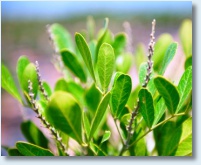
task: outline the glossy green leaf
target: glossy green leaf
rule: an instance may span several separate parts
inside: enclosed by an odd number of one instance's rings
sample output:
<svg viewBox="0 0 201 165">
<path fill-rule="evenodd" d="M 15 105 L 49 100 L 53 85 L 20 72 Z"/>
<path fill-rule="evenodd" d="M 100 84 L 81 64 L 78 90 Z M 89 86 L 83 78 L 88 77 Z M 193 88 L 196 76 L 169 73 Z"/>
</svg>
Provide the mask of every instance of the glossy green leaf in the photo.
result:
<svg viewBox="0 0 201 165">
<path fill-rule="evenodd" d="M 132 65 L 133 57 L 133 55 L 129 53 L 124 54 L 120 55 L 119 55 L 116 60 L 116 70 L 120 72 L 125 73 L 125 74 L 128 73 Z"/>
<path fill-rule="evenodd" d="M 82 88 L 83 87 L 73 81 L 68 81 L 67 83 L 67 81 L 63 79 L 60 79 L 56 82 L 55 89 L 53 90 L 58 91 L 65 91 L 70 93 L 79 101 L 83 104 L 84 104 L 84 99 L 83 101 L 84 93 L 84 89 Z"/>
<path fill-rule="evenodd" d="M 109 131 L 105 131 L 105 132 L 101 141 L 101 143 L 103 143 L 108 140 L 109 140 L 110 136 L 111 136 L 111 132 Z"/>
<path fill-rule="evenodd" d="M 59 53 L 61 53 L 62 59 L 66 67 L 72 71 L 70 72 L 74 72 L 72 73 L 77 76 L 82 82 L 86 82 L 86 76 L 82 67 L 80 63 L 77 59 L 75 55 L 73 53 L 66 49 L 64 49 Z"/>
<path fill-rule="evenodd" d="M 146 76 L 147 72 L 147 63 L 145 62 L 141 64 L 139 70 L 139 81 L 142 87 L 143 83 L 144 85 L 145 80 L 144 80 Z"/>
<path fill-rule="evenodd" d="M 147 151 L 147 147 L 146 140 L 147 139 L 143 138 L 139 140 L 134 147 L 134 150 L 135 156 L 146 156 Z M 141 129 L 143 128 L 139 129 L 140 131 L 137 130 L 137 132 L 138 136 L 136 137 L 142 136 L 145 132 L 144 130 Z"/>
<path fill-rule="evenodd" d="M 97 88 L 95 85 L 96 84 L 92 84 L 90 88 L 86 90 L 85 96 L 85 100 L 87 105 L 92 112 L 95 112 L 101 99 L 102 94 L 101 93 Z"/>
<path fill-rule="evenodd" d="M 154 120 L 154 112 L 153 99 L 151 93 L 146 89 L 141 89 L 139 92 L 139 111 L 142 115 L 148 127 L 151 128 L 152 125 Z"/>
<path fill-rule="evenodd" d="M 177 46 L 179 44 L 175 43 L 171 43 L 167 49 L 167 50 L 164 57 L 161 67 L 160 72 L 159 70 L 159 74 L 163 75 L 164 74 L 166 69 L 168 65 L 171 61 L 175 55 L 176 54 Z"/>
<path fill-rule="evenodd" d="M 51 34 L 51 36 L 53 40 L 57 50 L 58 50 L 58 52 L 65 48 L 66 48 L 71 51 L 73 51 L 73 46 L 72 39 L 70 34 L 62 25 L 55 23 L 56 24 L 52 24 L 49 29 Z"/>
<path fill-rule="evenodd" d="M 184 20 L 180 28 L 179 33 L 180 39 L 182 44 L 183 50 L 186 56 L 187 57 L 188 57 L 192 55 L 192 21 L 188 19 L 187 19 L 185 20 Z"/>
<path fill-rule="evenodd" d="M 181 78 L 177 88 L 180 96 L 180 100 L 177 111 L 178 112 L 183 104 L 190 94 L 192 90 L 192 66 L 189 66 L 183 74 Z"/>
<path fill-rule="evenodd" d="M 27 156 L 54 156 L 53 153 L 48 150 L 33 144 L 25 142 L 17 142 L 16 145 L 17 148 L 22 155 Z"/>
<path fill-rule="evenodd" d="M 80 52 L 87 67 L 94 81 L 96 81 L 94 72 L 94 68 L 93 67 L 91 54 L 88 46 L 85 39 L 84 38 L 81 34 L 77 33 L 75 35 L 75 40 L 78 48 Z"/>
<path fill-rule="evenodd" d="M 17 150 L 19 149 L 13 148 L 9 148 L 8 151 L 8 155 L 11 156 L 24 156 Z"/>
<path fill-rule="evenodd" d="M 20 56 L 20 58 L 18 60 L 16 70 L 19 82 L 21 87 L 24 85 L 22 85 L 24 80 L 23 79 L 23 74 L 25 69 L 30 62 L 28 58 L 25 56 Z"/>
<path fill-rule="evenodd" d="M 185 62 L 185 69 L 186 69 L 190 66 L 192 66 L 192 56 L 191 56 L 187 58 Z"/>
<path fill-rule="evenodd" d="M 191 117 L 185 121 L 182 125 L 182 132 L 180 140 L 178 144 L 178 146 L 176 150 L 175 156 L 185 156 L 191 154 L 192 154 L 192 117 Z"/>
<path fill-rule="evenodd" d="M 1 64 L 1 87 L 4 89 L 15 98 L 21 103 L 22 103 L 22 100 L 18 90 L 15 83 L 13 78 L 10 72 L 6 67 L 5 65 Z"/>
<path fill-rule="evenodd" d="M 32 83 L 33 90 L 32 90 L 34 94 L 35 99 L 36 98 L 38 89 L 38 81 L 37 77 L 36 68 L 34 64 L 31 63 L 27 65 L 24 71 L 22 77 L 23 75 L 23 78 L 22 87 L 25 94 L 28 94 L 29 92 L 28 87 L 29 83 L 28 85 L 28 81 L 29 79 Z"/>
<path fill-rule="evenodd" d="M 126 45 L 126 34 L 124 33 L 119 33 L 115 36 L 114 41 L 112 45 L 114 49 L 115 55 L 117 56 L 121 54 L 124 50 Z"/>
<path fill-rule="evenodd" d="M 87 17 L 87 30 L 89 34 L 89 37 L 90 41 L 94 39 L 95 29 L 95 24 L 94 20 L 92 16 L 88 16 L 90 17 Z"/>
<path fill-rule="evenodd" d="M 96 131 L 97 131 L 97 129 L 102 120 L 105 113 L 107 109 L 111 94 L 110 93 L 109 91 L 102 99 L 97 109 L 94 117 L 92 122 L 90 134 L 89 139 L 91 139 Z"/>
<path fill-rule="evenodd" d="M 89 48 L 92 56 L 92 60 L 93 62 L 91 63 L 95 63 L 96 58 L 95 60 L 96 56 L 96 44 L 97 44 L 96 40 L 92 40 L 89 44 Z"/>
<path fill-rule="evenodd" d="M 166 52 L 169 46 L 173 41 L 173 39 L 171 35 L 166 33 L 165 33 L 161 35 L 160 35 L 154 47 L 154 54 L 152 58 L 154 62 L 154 65 L 153 66 L 155 71 L 159 71 L 163 60 Z"/>
<path fill-rule="evenodd" d="M 84 128 L 87 138 L 88 139 L 89 139 L 90 133 L 90 125 L 86 112 L 83 112 L 83 122 Z"/>
<path fill-rule="evenodd" d="M 50 101 L 48 107 L 45 111 L 45 115 L 47 118 L 47 120 L 56 129 L 61 131 L 67 134 L 76 140 L 81 144 L 82 142 L 82 128 L 81 124 L 82 118 L 82 111 L 79 105 L 74 97 L 69 93 L 61 91 L 57 91 L 51 96 Z"/>
<path fill-rule="evenodd" d="M 45 81 L 43 81 L 43 86 L 45 91 L 49 97 L 51 96 L 52 92 L 50 85 Z"/>
<path fill-rule="evenodd" d="M 23 134 L 28 141 L 29 142 L 33 144 L 37 145 L 44 148 L 48 148 L 48 141 L 47 139 L 34 123 L 32 121 L 28 120 L 29 121 L 25 121 L 21 123 L 21 130 Z"/>
<path fill-rule="evenodd" d="M 119 116 L 124 108 L 127 102 L 131 92 L 132 86 L 132 82 L 130 76 L 125 74 L 120 74 L 122 75 L 117 75 L 114 77 L 118 77 L 114 83 L 111 93 L 111 102 L 110 102 L 112 114 L 113 114 L 114 118 L 119 118 Z"/>
<path fill-rule="evenodd" d="M 139 84 L 131 93 L 127 102 L 128 107 L 131 109 L 133 109 L 136 102 L 137 102 L 139 90 L 141 89 L 141 87 Z"/>
<path fill-rule="evenodd" d="M 99 77 L 103 91 L 105 92 L 103 93 L 107 92 L 107 89 L 110 83 L 114 69 L 115 59 L 114 51 L 111 45 L 107 44 L 108 43 L 103 43 L 100 48 L 99 51 L 97 63 Z"/>
<path fill-rule="evenodd" d="M 170 114 L 174 114 L 175 113 L 180 99 L 179 94 L 175 86 L 164 78 L 160 76 L 159 76 L 154 79 L 154 83 L 157 89 L 160 94 L 164 99 L 166 105 L 168 109 Z"/>
<path fill-rule="evenodd" d="M 159 99 L 155 105 L 154 118 L 153 126 L 157 124 L 165 112 L 166 108 L 165 102 L 163 98 L 162 97 L 160 98 Z"/>
</svg>

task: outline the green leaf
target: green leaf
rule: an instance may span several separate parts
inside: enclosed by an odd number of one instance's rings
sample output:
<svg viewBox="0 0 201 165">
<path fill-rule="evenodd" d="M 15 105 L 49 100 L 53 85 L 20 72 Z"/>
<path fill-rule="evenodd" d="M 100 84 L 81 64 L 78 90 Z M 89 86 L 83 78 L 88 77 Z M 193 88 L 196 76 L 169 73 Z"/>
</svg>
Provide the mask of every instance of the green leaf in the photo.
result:
<svg viewBox="0 0 201 165">
<path fill-rule="evenodd" d="M 49 29 L 51 34 L 51 36 L 58 51 L 59 53 L 62 49 L 66 48 L 71 51 L 73 51 L 73 46 L 72 39 L 70 34 L 64 27 L 59 24 L 55 23 L 56 24 L 52 24 Z"/>
<path fill-rule="evenodd" d="M 189 66 L 183 74 L 181 78 L 177 88 L 180 96 L 180 101 L 176 112 L 178 112 L 183 104 L 190 94 L 192 90 L 192 66 Z"/>
<path fill-rule="evenodd" d="M 36 70 L 35 65 L 32 63 L 31 63 L 27 65 L 24 71 L 22 77 L 23 75 L 23 78 L 22 87 L 25 94 L 28 94 L 29 92 L 28 87 L 29 83 L 28 85 L 28 81 L 29 79 L 32 83 L 33 90 L 32 90 L 34 94 L 35 99 L 36 98 L 38 89 L 38 82 Z"/>
<path fill-rule="evenodd" d="M 111 45 L 107 44 L 108 43 L 103 43 L 100 48 L 99 51 L 97 64 L 99 77 L 103 91 L 106 92 L 111 80 L 112 75 L 114 70 L 115 58 L 114 51 Z"/>
<path fill-rule="evenodd" d="M 165 102 L 163 98 L 162 97 L 160 98 L 159 99 L 156 104 L 153 105 L 155 105 L 154 118 L 153 126 L 157 124 L 165 112 L 166 108 Z"/>
<path fill-rule="evenodd" d="M 126 45 L 126 34 L 124 33 L 119 33 L 115 36 L 114 41 L 112 45 L 113 46 L 116 57 L 121 54 L 124 50 Z"/>
<path fill-rule="evenodd" d="M 56 129 L 61 131 L 67 134 L 76 140 L 81 144 L 82 142 L 82 128 L 81 124 L 82 118 L 82 111 L 79 105 L 73 96 L 69 93 L 61 91 L 57 91 L 51 96 L 49 104 L 46 110 L 45 111 L 45 116 L 47 117 L 47 121 Z"/>
<path fill-rule="evenodd" d="M 185 62 L 185 69 L 186 69 L 190 66 L 192 66 L 192 56 L 191 56 L 187 58 Z"/>
<path fill-rule="evenodd" d="M 154 112 L 153 99 L 151 93 L 146 89 L 141 89 L 139 92 L 139 111 L 142 115 L 148 127 L 151 128 L 152 125 L 154 120 Z"/>
<path fill-rule="evenodd" d="M 84 38 L 81 34 L 77 33 L 75 35 L 75 40 L 78 48 L 80 52 L 87 67 L 94 81 L 96 81 L 94 73 L 94 71 L 93 67 L 91 54 L 88 46 L 85 39 Z"/>
<path fill-rule="evenodd" d="M 32 121 L 28 120 L 29 121 L 25 121 L 21 123 L 21 130 L 23 134 L 28 141 L 29 142 L 36 145 L 40 146 L 44 148 L 48 148 L 48 141 L 47 139 L 43 134 Z"/>
<path fill-rule="evenodd" d="M 111 132 L 109 131 L 105 131 L 105 132 L 101 141 L 101 143 L 103 143 L 108 140 L 109 140 L 110 136 L 111 136 Z"/>
<path fill-rule="evenodd" d="M 4 89 L 15 98 L 21 103 L 22 103 L 22 100 L 18 90 L 15 83 L 13 78 L 11 74 L 7 68 L 2 63 L 1 65 L 1 85 L 3 89 Z"/>
<path fill-rule="evenodd" d="M 96 84 L 92 84 L 90 88 L 88 89 L 87 90 L 85 94 L 85 100 L 87 105 L 92 112 L 95 112 L 101 99 L 102 94 L 101 93 L 97 88 L 95 85 Z"/>
<path fill-rule="evenodd" d="M 93 137 L 94 133 L 96 132 L 98 127 L 101 122 L 101 120 L 102 120 L 105 113 L 107 109 L 110 98 L 110 94 L 111 95 L 109 91 L 102 99 L 97 109 L 94 117 L 92 122 L 91 129 L 90 133 L 89 140 Z"/>
<path fill-rule="evenodd" d="M 154 83 L 157 89 L 160 94 L 164 99 L 166 105 L 168 109 L 170 114 L 174 114 L 175 113 L 180 99 L 179 94 L 175 86 L 164 78 L 160 76 L 159 76 L 154 79 Z"/>
<path fill-rule="evenodd" d="M 20 56 L 19 60 L 18 58 L 17 66 L 16 70 L 19 82 L 21 87 L 23 87 L 23 83 L 24 79 L 23 81 L 23 75 L 24 71 L 28 64 L 30 64 L 30 63 L 29 59 L 25 56 Z"/>
<path fill-rule="evenodd" d="M 97 44 L 96 40 L 92 40 L 89 44 L 89 48 L 92 56 L 92 63 L 95 63 L 96 53 L 95 55 L 96 51 L 96 44 Z"/>
<path fill-rule="evenodd" d="M 90 134 L 90 124 L 88 118 L 85 111 L 84 113 L 83 111 L 83 122 L 84 128 L 87 138 L 88 141 Z"/>
<path fill-rule="evenodd" d="M 52 92 L 51 88 L 49 84 L 47 82 L 43 81 L 43 86 L 45 91 L 49 97 L 51 96 Z"/>
<path fill-rule="evenodd" d="M 132 86 L 132 82 L 130 76 L 125 74 L 120 74 L 122 75 L 116 74 L 115 78 L 116 77 L 118 77 L 114 83 L 111 93 L 111 102 L 110 102 L 112 114 L 113 114 L 114 118 L 119 118 L 119 116 L 124 108 L 127 102 L 131 92 Z"/>
<path fill-rule="evenodd" d="M 143 85 L 145 80 L 144 80 L 146 76 L 147 72 L 147 63 L 145 62 L 141 64 L 139 70 L 139 81 L 142 87 L 142 85 Z"/>
<path fill-rule="evenodd" d="M 24 156 L 17 150 L 19 149 L 13 148 L 9 148 L 8 151 L 8 155 L 11 156 Z"/>
<path fill-rule="evenodd" d="M 177 49 L 177 45 L 179 44 L 175 43 L 171 43 L 167 49 L 167 50 L 164 57 L 161 67 L 160 72 L 159 70 L 159 74 L 163 75 L 164 74 L 166 69 L 168 65 L 171 61 L 175 55 Z"/>
<path fill-rule="evenodd" d="M 73 73 L 75 75 L 83 82 L 86 82 L 86 76 L 83 69 L 81 65 L 74 54 L 68 50 L 67 49 L 63 49 L 60 53 L 61 53 L 62 59 L 66 67 L 70 69 Z"/>
<path fill-rule="evenodd" d="M 159 71 L 163 60 L 166 52 L 169 46 L 173 41 L 173 39 L 171 35 L 166 33 L 165 33 L 161 35 L 160 35 L 154 47 L 154 54 L 152 58 L 154 62 L 153 69 L 154 67 L 154 71 Z"/>
<path fill-rule="evenodd" d="M 138 85 L 131 93 L 127 102 L 128 107 L 131 109 L 133 109 L 135 104 L 136 103 L 138 98 L 138 94 L 141 88 L 142 87 Z"/>
<path fill-rule="evenodd" d="M 132 65 L 133 57 L 133 55 L 129 53 L 124 54 L 120 55 L 119 55 L 116 60 L 116 70 L 120 72 L 125 73 L 125 74 L 128 73 Z"/>
<path fill-rule="evenodd" d="M 48 150 L 38 146 L 34 145 L 30 143 L 22 142 L 17 142 L 16 145 L 17 148 L 22 155 L 27 156 L 54 156 L 53 153 Z"/>
<path fill-rule="evenodd" d="M 192 55 L 192 21 L 188 19 L 187 19 L 185 20 L 184 20 L 179 30 L 179 35 L 182 45 L 183 50 L 187 58 L 188 57 Z"/>
<path fill-rule="evenodd" d="M 192 117 L 191 117 L 185 121 L 182 125 L 182 132 L 180 140 L 176 151 L 175 156 L 184 156 L 188 155 L 192 153 Z"/>
</svg>

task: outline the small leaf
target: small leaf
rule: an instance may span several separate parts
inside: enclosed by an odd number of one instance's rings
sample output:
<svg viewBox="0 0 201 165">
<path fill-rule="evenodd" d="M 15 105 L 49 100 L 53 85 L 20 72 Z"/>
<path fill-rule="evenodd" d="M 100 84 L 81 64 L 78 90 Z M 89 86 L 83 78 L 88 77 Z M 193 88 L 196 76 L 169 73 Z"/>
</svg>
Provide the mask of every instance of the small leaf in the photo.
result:
<svg viewBox="0 0 201 165">
<path fill-rule="evenodd" d="M 177 88 L 180 96 L 180 101 L 176 112 L 178 112 L 183 104 L 190 94 L 192 90 L 192 66 L 189 66 L 183 74 L 181 78 Z"/>
<path fill-rule="evenodd" d="M 48 122 L 55 127 L 55 129 L 59 130 L 67 134 L 76 140 L 81 144 L 82 142 L 82 128 L 81 124 L 82 118 L 82 113 L 81 109 L 79 105 L 73 96 L 69 93 L 61 91 L 57 91 L 51 96 L 49 104 L 47 108 L 46 110 L 45 108 L 45 115 L 47 119 Z"/>
<path fill-rule="evenodd" d="M 154 79 L 154 83 L 157 89 L 160 94 L 164 99 L 166 105 L 168 109 L 170 114 L 174 114 L 175 113 L 180 99 L 179 94 L 175 86 L 168 81 L 164 78 L 160 76 L 159 76 Z"/>
<path fill-rule="evenodd" d="M 116 57 L 121 54 L 124 50 L 126 45 L 126 34 L 124 33 L 119 33 L 115 36 L 114 41 L 112 45 L 114 49 Z"/>
<path fill-rule="evenodd" d="M 192 56 L 191 56 L 187 58 L 185 62 L 185 69 L 186 69 L 190 66 L 192 66 Z"/>
<path fill-rule="evenodd" d="M 22 100 L 18 90 L 15 83 L 13 78 L 11 74 L 7 68 L 2 64 L 1 65 L 1 75 L 2 73 L 1 80 L 1 85 L 3 89 L 4 89 L 15 98 L 21 103 L 22 103 Z"/>
<path fill-rule="evenodd" d="M 95 112 L 101 99 L 102 94 L 101 93 L 97 88 L 95 85 L 96 84 L 92 84 L 90 88 L 88 89 L 87 90 L 85 94 L 85 100 L 87 105 L 92 112 Z"/>
<path fill-rule="evenodd" d="M 9 156 L 24 156 L 17 150 L 19 149 L 13 148 L 9 148 L 8 151 Z"/>
<path fill-rule="evenodd" d="M 43 86 L 46 93 L 49 97 L 51 96 L 52 92 L 51 88 L 49 84 L 47 82 L 43 81 Z"/>
<path fill-rule="evenodd" d="M 160 35 L 154 47 L 154 54 L 152 58 L 154 62 L 153 68 L 154 66 L 154 71 L 159 71 L 163 60 L 166 52 L 168 48 L 168 46 L 172 43 L 173 39 L 171 35 L 166 33 L 165 33 L 161 35 Z"/>
<path fill-rule="evenodd" d="M 121 74 L 122 75 L 116 74 L 115 78 L 116 77 L 118 77 L 114 83 L 111 93 L 111 110 L 114 117 L 115 118 L 119 118 L 119 116 L 124 108 L 127 102 L 131 92 L 132 86 L 132 84 L 131 79 L 129 75 Z"/>
<path fill-rule="evenodd" d="M 145 62 L 141 64 L 139 70 L 139 81 L 142 87 L 142 85 L 143 85 L 145 80 L 144 80 L 146 76 L 147 72 L 147 63 Z"/>
<path fill-rule="evenodd" d="M 84 38 L 81 34 L 77 33 L 75 35 L 75 40 L 78 48 L 80 52 L 87 67 L 94 81 L 96 81 L 94 73 L 94 71 L 93 67 L 91 54 L 88 46 L 85 39 Z"/>
<path fill-rule="evenodd" d="M 103 91 L 106 92 L 111 80 L 111 79 L 114 69 L 115 58 L 114 51 L 111 45 L 107 44 L 108 43 L 103 43 L 100 48 L 99 51 L 97 64 L 99 77 Z"/>
<path fill-rule="evenodd" d="M 159 74 L 163 75 L 164 74 L 167 67 L 169 63 L 170 63 L 174 56 L 176 52 L 177 48 L 177 43 L 171 43 L 167 49 L 167 50 L 164 57 L 161 67 L 161 68 L 159 72 Z"/>
<path fill-rule="evenodd" d="M 192 55 L 192 21 L 188 19 L 187 19 L 185 20 L 184 20 L 180 28 L 179 33 L 180 38 L 182 45 L 183 50 L 187 58 L 188 57 Z"/>
<path fill-rule="evenodd" d="M 110 136 L 111 136 L 111 132 L 109 131 L 105 131 L 105 132 L 101 141 L 101 143 L 103 143 L 108 140 L 109 140 Z"/>
<path fill-rule="evenodd" d="M 90 135 L 89 137 L 89 141 L 93 136 L 95 132 L 96 132 L 98 127 L 101 122 L 101 120 L 102 120 L 105 113 L 107 109 L 110 98 L 110 92 L 108 92 L 102 99 L 97 109 L 94 117 L 92 122 Z"/>
<path fill-rule="evenodd" d="M 27 156 L 54 156 L 53 153 L 48 150 L 38 146 L 34 145 L 30 143 L 22 142 L 17 142 L 16 145 L 17 148 L 22 155 Z"/>
<path fill-rule="evenodd" d="M 34 96 L 36 99 L 38 88 L 38 81 L 37 76 L 36 69 L 34 64 L 31 63 L 27 65 L 24 71 L 22 77 L 23 75 L 23 78 L 22 87 L 25 94 L 28 94 L 29 93 L 28 86 L 29 85 L 28 82 L 29 79 L 32 83 L 33 90 Z"/>
<path fill-rule="evenodd" d="M 124 54 L 120 55 L 119 55 L 116 60 L 116 70 L 120 72 L 125 73 L 125 74 L 128 73 L 132 65 L 133 57 L 133 55 L 129 53 Z"/>
<path fill-rule="evenodd" d="M 56 24 L 52 24 L 49 29 L 52 36 L 51 36 L 58 51 L 59 53 L 62 49 L 66 48 L 71 51 L 73 51 L 73 46 L 72 39 L 70 34 L 64 27 L 59 24 L 55 23 Z"/>
<path fill-rule="evenodd" d="M 138 98 L 138 94 L 141 88 L 142 87 L 138 85 L 131 93 L 127 102 L 128 107 L 131 109 L 133 109 L 135 104 L 136 103 Z"/>
<path fill-rule="evenodd" d="M 39 129 L 38 129 L 34 123 L 29 120 L 27 121 L 25 121 L 21 123 L 21 130 L 23 134 L 30 143 L 40 146 L 44 148 L 48 148 L 48 141 L 47 139 Z"/>
<path fill-rule="evenodd" d="M 66 67 L 70 69 L 73 73 L 75 75 L 83 82 L 86 82 L 86 76 L 82 67 L 78 60 L 77 60 L 75 55 L 73 53 L 66 49 L 64 49 L 59 53 L 61 53 L 62 59 Z"/>
<path fill-rule="evenodd" d="M 142 115 L 148 127 L 151 128 L 152 125 L 154 120 L 154 112 L 153 99 L 151 93 L 146 89 L 141 89 L 139 92 L 139 111 Z"/>
</svg>

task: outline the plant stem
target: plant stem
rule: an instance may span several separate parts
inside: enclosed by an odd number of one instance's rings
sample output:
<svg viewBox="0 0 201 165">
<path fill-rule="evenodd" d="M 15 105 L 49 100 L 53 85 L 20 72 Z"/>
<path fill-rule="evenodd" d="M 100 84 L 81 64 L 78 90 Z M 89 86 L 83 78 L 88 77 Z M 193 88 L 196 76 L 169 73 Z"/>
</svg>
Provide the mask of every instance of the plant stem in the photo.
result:
<svg viewBox="0 0 201 165">
<path fill-rule="evenodd" d="M 124 140 L 121 134 L 118 126 L 116 122 L 117 122 L 117 119 L 114 119 L 114 122 L 120 137 L 122 143 L 124 146 Z"/>
</svg>

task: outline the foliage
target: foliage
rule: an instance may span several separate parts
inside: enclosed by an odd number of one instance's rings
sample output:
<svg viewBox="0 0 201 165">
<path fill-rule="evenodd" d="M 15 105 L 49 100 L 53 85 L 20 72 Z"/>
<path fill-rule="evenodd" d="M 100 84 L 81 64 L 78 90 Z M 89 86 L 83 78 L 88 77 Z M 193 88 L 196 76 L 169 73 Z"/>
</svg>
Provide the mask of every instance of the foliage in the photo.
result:
<svg viewBox="0 0 201 165">
<path fill-rule="evenodd" d="M 21 56 L 18 60 L 16 70 L 21 91 L 22 96 L 19 91 L 12 75 L 5 65 L 1 63 L 2 75 L 2 88 L 21 103 L 22 105 L 34 110 L 42 124 L 50 131 L 55 141 L 55 146 L 59 152 L 53 152 L 49 145 L 51 140 L 30 120 L 24 121 L 21 125 L 21 130 L 27 141 L 28 142 L 16 142 L 16 147 L 8 147 L 7 151 L 10 156 L 65 156 L 78 155 L 101 156 L 150 156 L 154 155 L 163 156 L 187 156 L 192 155 L 192 45 L 192 22 L 189 20 L 184 20 L 179 30 L 180 41 L 175 42 L 170 34 L 161 34 L 158 38 L 154 47 L 155 19 L 152 23 L 152 27 L 150 43 L 148 49 L 148 58 L 146 58 L 143 44 L 138 44 L 135 52 L 130 52 L 126 49 L 126 45 L 131 45 L 128 34 L 121 32 L 114 35 L 108 28 L 109 18 L 105 19 L 104 26 L 95 37 L 95 22 L 92 17 L 89 17 L 87 23 L 87 30 L 86 35 L 76 32 L 75 35 L 75 45 L 69 32 L 61 24 L 53 24 L 47 28 L 53 45 L 54 52 L 59 58 L 64 67 L 63 78 L 59 79 L 52 90 L 47 82 L 42 81 L 38 63 L 34 64 L 25 56 Z M 165 77 L 166 69 L 177 54 L 177 48 L 181 45 L 184 51 L 183 56 L 186 60 L 183 66 L 184 71 L 178 83 L 175 83 L 174 79 Z M 136 86 L 131 86 L 135 80 L 130 71 L 134 63 L 139 73 L 139 84 Z M 153 139 L 155 146 L 153 150 L 149 151 L 149 147 L 146 142 L 146 134 L 153 132 Z"/>
</svg>

